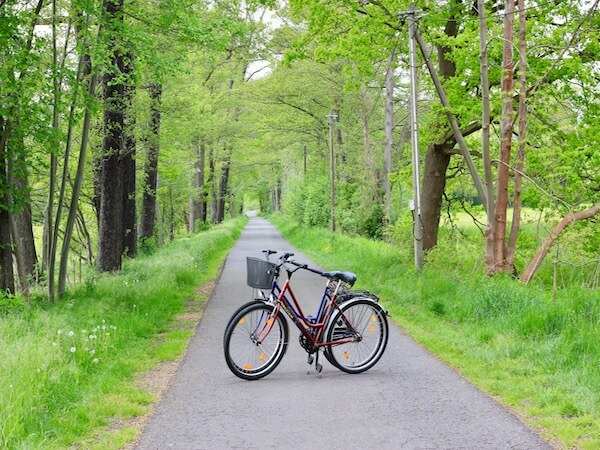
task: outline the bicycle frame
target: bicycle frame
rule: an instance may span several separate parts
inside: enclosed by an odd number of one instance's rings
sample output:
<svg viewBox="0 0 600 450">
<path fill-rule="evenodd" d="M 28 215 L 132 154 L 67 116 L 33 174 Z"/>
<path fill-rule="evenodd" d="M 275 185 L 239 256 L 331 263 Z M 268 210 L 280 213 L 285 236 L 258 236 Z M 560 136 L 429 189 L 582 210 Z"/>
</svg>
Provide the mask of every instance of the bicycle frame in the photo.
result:
<svg viewBox="0 0 600 450">
<path fill-rule="evenodd" d="M 272 320 L 265 336 L 269 334 L 271 328 L 275 322 L 275 318 L 283 311 L 289 317 L 299 330 L 310 342 L 313 347 L 322 347 L 346 343 L 355 341 L 355 338 L 347 338 L 337 339 L 333 341 L 323 341 L 322 337 L 334 310 L 340 310 L 340 305 L 336 302 L 337 294 L 341 285 L 341 281 L 338 281 L 332 295 L 330 285 L 331 281 L 328 281 L 324 291 L 315 317 L 305 315 L 296 297 L 290 284 L 290 276 L 284 283 L 283 288 L 280 288 L 276 280 L 273 283 L 270 297 L 270 301 L 274 303 L 275 307 Z M 347 319 L 342 312 L 342 317 L 346 325 L 353 334 L 357 335 L 356 331 Z"/>
</svg>

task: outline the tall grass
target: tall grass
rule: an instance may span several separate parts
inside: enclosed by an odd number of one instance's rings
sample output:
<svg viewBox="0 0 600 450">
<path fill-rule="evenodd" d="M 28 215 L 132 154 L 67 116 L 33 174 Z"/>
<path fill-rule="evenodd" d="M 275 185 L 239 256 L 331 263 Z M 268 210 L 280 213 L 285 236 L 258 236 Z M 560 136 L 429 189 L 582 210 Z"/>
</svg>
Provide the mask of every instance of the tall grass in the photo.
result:
<svg viewBox="0 0 600 450">
<path fill-rule="evenodd" d="M 242 218 L 196 235 L 173 242 L 153 255 L 127 261 L 121 274 L 90 277 L 84 284 L 68 293 L 67 297 L 55 304 L 49 305 L 42 301 L 29 303 L 16 299 L 4 304 L 0 316 L 0 448 L 63 448 L 73 446 L 86 447 L 118 448 L 135 436 L 135 429 L 120 430 L 119 435 L 103 441 L 99 436 L 104 428 L 120 419 L 143 414 L 153 399 L 149 394 L 134 387 L 130 382 L 137 371 L 150 368 L 158 359 L 149 346 L 157 334 L 166 331 L 173 318 L 182 311 L 197 285 L 215 276 L 226 253 L 233 244 L 244 223 Z"/>
<path fill-rule="evenodd" d="M 508 276 L 486 277 L 480 255 L 481 249 L 470 248 L 468 242 L 460 242 L 465 246 L 462 254 L 448 247 L 458 243 L 443 243 L 431 257 L 422 273 L 416 273 L 412 261 L 412 246 L 391 246 L 385 243 L 333 234 L 326 230 L 306 228 L 280 216 L 273 216 L 272 220 L 287 238 L 318 262 L 329 269 L 351 270 L 357 273 L 360 286 L 381 294 L 382 300 L 394 319 L 413 336 L 441 358 L 458 369 L 476 384 L 516 411 L 545 436 L 566 448 L 600 449 L 600 291 L 577 286 L 560 289 L 555 293 L 544 283 L 526 286 Z"/>
</svg>

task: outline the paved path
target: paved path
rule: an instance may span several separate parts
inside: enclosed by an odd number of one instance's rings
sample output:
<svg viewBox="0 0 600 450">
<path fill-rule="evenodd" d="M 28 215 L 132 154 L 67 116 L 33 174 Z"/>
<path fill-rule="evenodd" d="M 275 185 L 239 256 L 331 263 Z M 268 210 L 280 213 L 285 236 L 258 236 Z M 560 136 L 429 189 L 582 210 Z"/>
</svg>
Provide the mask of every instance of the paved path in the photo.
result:
<svg viewBox="0 0 600 450">
<path fill-rule="evenodd" d="M 290 327 L 291 341 L 284 359 L 274 372 L 261 380 L 250 382 L 239 379 L 230 372 L 224 361 L 222 343 L 224 329 L 231 313 L 251 297 L 251 289 L 245 285 L 245 257 L 260 255 L 260 250 L 266 248 L 295 251 L 266 220 L 253 217 L 226 261 L 223 272 L 173 383 L 157 407 L 136 448 L 140 450 L 155 449 L 347 449 L 548 449 L 552 448 L 510 413 L 429 354 L 392 323 L 388 348 L 377 365 L 363 374 L 351 375 L 343 373 L 321 358 L 324 368 L 322 378 L 306 374 L 306 353 L 296 342 L 296 332 Z M 319 298 L 322 287 L 322 278 L 301 270 L 295 276 L 295 290 L 299 298 Z M 295 260 L 310 262 L 297 252 Z"/>
</svg>

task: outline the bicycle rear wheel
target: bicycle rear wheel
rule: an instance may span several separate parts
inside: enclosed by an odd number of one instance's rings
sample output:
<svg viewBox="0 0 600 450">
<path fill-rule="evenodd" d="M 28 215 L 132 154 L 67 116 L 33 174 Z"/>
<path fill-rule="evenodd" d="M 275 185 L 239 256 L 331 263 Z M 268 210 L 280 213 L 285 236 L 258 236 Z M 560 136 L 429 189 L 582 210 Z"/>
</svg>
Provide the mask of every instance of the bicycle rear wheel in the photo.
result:
<svg viewBox="0 0 600 450">
<path fill-rule="evenodd" d="M 275 308 L 271 305 L 260 302 L 253 302 L 235 313 L 230 320 L 224 335 L 224 354 L 228 366 L 235 375 L 245 380 L 254 380 L 264 377 L 275 369 L 283 357 L 287 348 L 288 338 L 288 324 L 281 314 L 274 315 Z"/>
<path fill-rule="evenodd" d="M 389 329 L 385 310 L 371 299 L 363 298 L 355 298 L 342 305 L 340 310 L 333 315 L 325 334 L 327 342 L 335 342 L 324 350 L 324 354 L 330 363 L 345 372 L 353 374 L 363 372 L 374 366 L 379 360 L 383 354 L 387 344 L 389 333 Z M 348 341 L 344 343 L 335 344 L 336 341 Z"/>
</svg>

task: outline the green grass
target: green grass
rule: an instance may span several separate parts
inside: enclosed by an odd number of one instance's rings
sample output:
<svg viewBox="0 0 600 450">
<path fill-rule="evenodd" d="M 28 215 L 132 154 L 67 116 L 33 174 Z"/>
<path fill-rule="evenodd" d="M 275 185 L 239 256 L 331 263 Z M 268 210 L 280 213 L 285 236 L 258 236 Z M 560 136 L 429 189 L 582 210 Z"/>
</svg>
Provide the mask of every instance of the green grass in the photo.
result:
<svg viewBox="0 0 600 450">
<path fill-rule="evenodd" d="M 119 421 L 145 414 L 155 398 L 135 386 L 134 376 L 137 372 L 150 370 L 157 362 L 177 359 L 184 352 L 192 332 L 189 328 L 173 327 L 174 318 L 184 311 L 190 300 L 196 303 L 206 300 L 192 296 L 196 287 L 215 277 L 227 252 L 234 243 L 245 221 L 238 219 L 199 234 L 170 243 L 155 254 L 127 261 L 121 275 L 94 275 L 59 302 L 51 305 L 41 300 L 27 302 L 22 299 L 10 299 L 0 303 L 0 448 L 18 449 L 89 448 L 119 448 L 136 438 L 136 427 L 116 427 Z"/>
<path fill-rule="evenodd" d="M 412 261 L 412 246 L 393 247 L 385 243 L 333 234 L 326 230 L 307 228 L 281 216 L 272 216 L 271 220 L 294 245 L 328 269 L 353 270 L 358 276 L 357 288 L 365 288 L 379 294 L 394 320 L 439 357 L 456 368 L 474 383 L 508 406 L 546 438 L 566 448 L 600 449 L 600 291 L 584 288 L 577 285 L 558 290 L 555 299 L 551 288 L 542 283 L 526 286 L 507 276 L 485 277 L 482 258 L 483 248 L 472 247 L 457 251 L 464 242 L 443 242 L 432 256 L 422 273 L 416 273 Z"/>
</svg>

